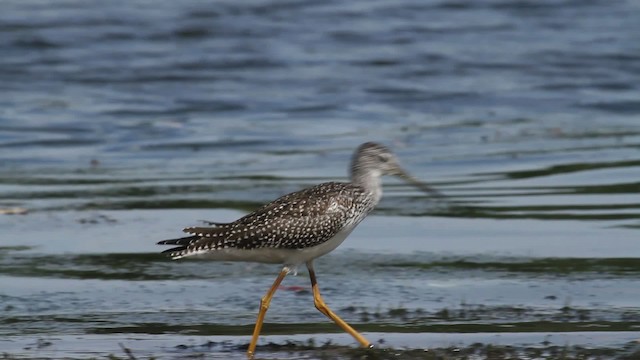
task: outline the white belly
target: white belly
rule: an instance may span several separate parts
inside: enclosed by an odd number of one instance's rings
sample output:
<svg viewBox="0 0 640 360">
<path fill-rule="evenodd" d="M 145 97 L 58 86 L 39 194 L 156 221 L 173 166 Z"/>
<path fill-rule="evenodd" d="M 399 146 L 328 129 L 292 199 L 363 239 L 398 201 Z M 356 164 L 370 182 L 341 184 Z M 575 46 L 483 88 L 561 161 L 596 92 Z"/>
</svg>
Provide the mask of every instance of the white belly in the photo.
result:
<svg viewBox="0 0 640 360">
<path fill-rule="evenodd" d="M 342 243 L 355 227 L 354 225 L 338 232 L 334 237 L 323 243 L 313 247 L 301 249 L 290 249 L 262 248 L 250 250 L 232 249 L 223 249 L 215 251 L 203 251 L 190 254 L 195 257 L 210 260 L 227 261 L 238 261 L 268 263 L 278 263 L 286 266 L 293 267 L 303 264 L 311 260 L 324 255 L 335 249 Z"/>
</svg>

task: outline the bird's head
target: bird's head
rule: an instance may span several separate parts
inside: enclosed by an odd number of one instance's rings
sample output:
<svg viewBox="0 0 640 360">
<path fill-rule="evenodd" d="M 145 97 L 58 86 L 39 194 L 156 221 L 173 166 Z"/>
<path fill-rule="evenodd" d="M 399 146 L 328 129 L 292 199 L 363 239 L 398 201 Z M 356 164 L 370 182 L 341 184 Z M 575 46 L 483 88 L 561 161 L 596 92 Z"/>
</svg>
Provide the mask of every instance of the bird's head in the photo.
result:
<svg viewBox="0 0 640 360">
<path fill-rule="evenodd" d="M 398 159 L 394 153 L 387 146 L 372 142 L 368 142 L 359 146 L 353 157 L 351 166 L 352 178 L 365 177 L 371 176 L 375 177 L 379 177 L 383 175 L 390 175 L 399 177 L 423 191 L 438 196 L 442 196 L 441 194 L 415 178 L 402 168 Z"/>
</svg>

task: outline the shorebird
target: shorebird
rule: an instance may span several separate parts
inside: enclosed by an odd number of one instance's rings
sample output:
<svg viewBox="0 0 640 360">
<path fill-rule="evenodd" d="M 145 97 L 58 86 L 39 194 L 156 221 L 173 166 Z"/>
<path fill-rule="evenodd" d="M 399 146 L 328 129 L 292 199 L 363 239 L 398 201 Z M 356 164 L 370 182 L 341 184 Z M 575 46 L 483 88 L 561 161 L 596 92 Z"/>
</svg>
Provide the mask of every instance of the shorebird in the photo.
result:
<svg viewBox="0 0 640 360">
<path fill-rule="evenodd" d="M 340 245 L 352 231 L 377 205 L 382 195 L 381 175 L 396 175 L 427 192 L 439 195 L 436 191 L 418 181 L 402 169 L 396 156 L 386 147 L 376 143 L 368 142 L 359 146 L 352 158 L 349 182 L 328 182 L 285 195 L 230 223 L 210 223 L 205 227 L 188 227 L 183 230 L 190 236 L 161 241 L 157 244 L 176 246 L 165 251 L 173 260 L 191 256 L 223 261 L 241 261 L 282 264 L 283 268 L 270 288 L 261 300 L 257 319 L 247 353 L 248 358 L 253 358 L 263 322 L 273 296 L 287 274 L 300 265 L 305 264 L 309 272 L 315 307 L 358 341 L 363 347 L 372 347 L 370 342 L 332 311 L 326 304 L 320 294 L 313 265 L 315 259 L 328 253 Z"/>
</svg>

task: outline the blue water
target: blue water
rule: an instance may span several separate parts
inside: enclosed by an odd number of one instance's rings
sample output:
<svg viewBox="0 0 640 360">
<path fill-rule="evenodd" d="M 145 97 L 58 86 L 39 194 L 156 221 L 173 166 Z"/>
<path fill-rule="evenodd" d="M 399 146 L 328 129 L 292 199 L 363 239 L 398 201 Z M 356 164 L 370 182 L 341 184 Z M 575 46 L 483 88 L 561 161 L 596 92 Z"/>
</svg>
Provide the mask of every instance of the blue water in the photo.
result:
<svg viewBox="0 0 640 360">
<path fill-rule="evenodd" d="M 282 194 L 323 181 L 345 179 L 351 153 L 362 141 L 380 141 L 392 147 L 408 170 L 448 196 L 458 207 L 444 207 L 396 179 L 385 179 L 385 195 L 379 207 L 334 254 L 318 261 L 319 280 L 328 303 L 349 321 L 375 334 L 411 332 L 414 337 L 441 332 L 444 340 L 428 346 L 448 346 L 447 337 L 469 330 L 460 326 L 484 323 L 477 336 L 536 321 L 552 324 L 535 329 L 541 333 L 566 331 L 568 338 L 587 346 L 618 346 L 638 337 L 640 250 L 640 5 L 633 1 L 241 1 L 26 1 L 0 2 L 0 307 L 3 311 L 0 346 L 16 356 L 36 356 L 28 345 L 47 338 L 57 348 L 48 357 L 93 357 L 122 352 L 117 344 L 136 334 L 146 337 L 139 350 L 156 357 L 193 336 L 219 336 L 237 343 L 247 342 L 259 298 L 280 269 L 263 265 L 171 262 L 156 254 L 155 241 L 180 235 L 180 229 L 202 220 L 229 221 Z M 278 336 L 317 332 L 318 338 L 342 338 L 313 307 L 308 294 L 286 291 L 275 298 L 267 322 L 298 325 Z M 409 311 L 406 318 L 371 316 L 400 308 Z M 95 352 L 79 352 L 75 338 L 94 343 Z M 420 339 L 408 345 L 389 334 L 387 346 L 423 346 Z M 514 338 L 540 343 L 540 336 L 517 331 Z M 308 286 L 303 271 L 285 285 Z M 575 335 L 596 328 L 612 335 Z M 475 315 L 442 318 L 443 311 Z M 576 320 L 578 328 L 564 326 Z"/>
</svg>

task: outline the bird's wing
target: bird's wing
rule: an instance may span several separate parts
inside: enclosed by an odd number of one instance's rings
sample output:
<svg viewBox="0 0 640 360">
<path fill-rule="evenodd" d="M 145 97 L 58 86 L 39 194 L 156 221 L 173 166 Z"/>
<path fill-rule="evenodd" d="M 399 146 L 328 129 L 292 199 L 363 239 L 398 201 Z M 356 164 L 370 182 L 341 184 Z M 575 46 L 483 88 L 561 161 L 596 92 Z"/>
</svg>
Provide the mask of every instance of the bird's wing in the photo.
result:
<svg viewBox="0 0 640 360">
<path fill-rule="evenodd" d="M 360 188 L 341 183 L 326 183 L 307 189 L 286 195 L 231 223 L 213 227 L 190 227 L 183 230 L 192 236 L 187 237 L 180 243 L 173 243 L 181 247 L 166 250 L 173 256 L 178 253 L 178 257 L 191 252 L 226 249 L 231 248 L 248 250 L 262 248 L 299 249 L 319 245 L 336 235 L 349 221 L 353 217 L 354 205 L 364 193 Z"/>
</svg>

